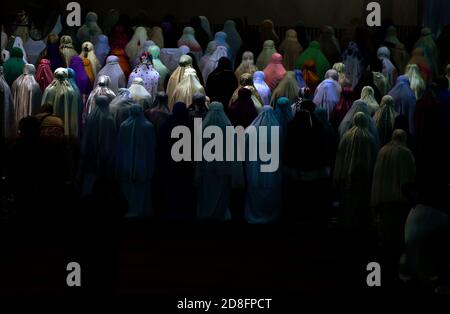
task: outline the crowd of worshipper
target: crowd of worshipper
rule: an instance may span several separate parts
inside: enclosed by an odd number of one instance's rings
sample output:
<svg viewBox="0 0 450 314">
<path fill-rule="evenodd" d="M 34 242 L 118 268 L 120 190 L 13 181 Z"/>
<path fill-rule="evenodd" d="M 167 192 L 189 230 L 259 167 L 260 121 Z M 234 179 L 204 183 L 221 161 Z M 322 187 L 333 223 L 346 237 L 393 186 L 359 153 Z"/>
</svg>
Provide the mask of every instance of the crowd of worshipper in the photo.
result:
<svg viewBox="0 0 450 314">
<path fill-rule="evenodd" d="M 324 26 L 314 41 L 301 23 L 287 30 L 281 39 L 270 20 L 263 21 L 258 31 L 244 30 L 242 23 L 229 19 L 215 35 L 206 16 L 194 17 L 178 36 L 173 21 L 167 19 L 158 25 L 132 25 L 126 15 L 110 10 L 99 27 L 97 14 L 89 12 L 78 31 L 64 32 L 57 28 L 42 41 L 32 40 L 27 27 L 18 26 L 1 33 L 1 102 L 3 109 L 3 133 L 8 149 L 6 178 L 17 212 L 31 213 L 37 204 L 60 209 L 68 203 L 67 194 L 85 197 L 114 184 L 109 197 L 122 195 L 127 205 L 126 217 L 158 216 L 174 219 L 219 220 L 241 219 L 253 224 L 265 224 L 283 221 L 310 221 L 321 224 L 336 216 L 341 226 L 362 230 L 375 228 L 382 246 L 399 251 L 405 245 L 412 265 L 421 265 L 421 256 L 432 257 L 430 261 L 443 261 L 435 256 L 446 250 L 439 249 L 448 227 L 448 204 L 445 199 L 449 188 L 450 126 L 450 40 L 450 29 L 445 27 L 438 39 L 425 27 L 410 49 L 399 40 L 395 26 L 371 29 L 355 25 L 344 30 L 339 41 L 332 26 Z M 224 129 L 228 126 L 278 126 L 280 130 L 280 168 L 272 173 L 259 172 L 262 162 L 188 161 L 175 162 L 171 157 L 171 147 L 177 140 L 170 135 L 176 125 L 192 128 L 194 118 L 203 118 L 203 127 L 214 126 Z M 428 263 L 425 272 L 438 267 Z M 271 136 L 258 131 L 260 136 Z"/>
</svg>

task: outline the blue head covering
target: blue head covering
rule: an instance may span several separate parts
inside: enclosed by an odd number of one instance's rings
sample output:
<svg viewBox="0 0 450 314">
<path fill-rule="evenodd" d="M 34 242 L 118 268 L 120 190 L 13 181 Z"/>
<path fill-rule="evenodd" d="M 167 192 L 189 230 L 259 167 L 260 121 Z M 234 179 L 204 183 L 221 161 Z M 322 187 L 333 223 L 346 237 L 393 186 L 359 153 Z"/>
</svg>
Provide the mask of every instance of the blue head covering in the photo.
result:
<svg viewBox="0 0 450 314">
<path fill-rule="evenodd" d="M 88 116 L 81 146 L 82 162 L 82 172 L 94 173 L 99 176 L 104 175 L 110 176 L 113 170 L 115 153 L 116 153 L 116 130 L 114 121 L 109 109 L 109 99 L 105 96 L 97 96 L 95 99 L 95 105 L 93 111 Z"/>
<path fill-rule="evenodd" d="M 75 91 L 77 95 L 77 100 L 79 107 L 80 113 L 82 110 L 83 106 L 82 101 L 81 94 L 76 81 L 76 73 L 71 67 L 67 68 L 68 76 L 68 80 Z"/>
<path fill-rule="evenodd" d="M 275 115 L 280 124 L 282 130 L 287 130 L 288 125 L 291 121 L 293 118 L 291 106 L 291 103 L 289 99 L 285 97 L 281 97 L 277 100 L 275 110 Z"/>
<path fill-rule="evenodd" d="M 414 93 L 410 86 L 409 79 L 404 75 L 398 77 L 396 84 L 388 94 L 393 97 L 395 109 L 398 114 L 408 117 L 410 133 L 414 135 L 414 117 L 416 105 L 416 98 Z"/>
<path fill-rule="evenodd" d="M 154 127 L 145 117 L 141 106 L 136 104 L 132 104 L 129 110 L 130 116 L 121 124 L 118 137 L 117 150 L 117 158 L 116 167 L 118 180 L 132 182 L 145 182 L 150 180 L 153 175 L 155 163 L 155 146 L 156 140 Z"/>
<path fill-rule="evenodd" d="M 231 61 L 233 56 L 231 48 L 227 41 L 227 35 L 225 32 L 221 31 L 222 32 L 217 32 L 215 35 L 214 42 L 215 42 L 217 46 L 223 46 L 227 48 L 228 56 L 228 57 Z"/>
<path fill-rule="evenodd" d="M 247 157 L 245 162 L 247 183 L 248 190 L 247 190 L 245 214 L 246 220 L 250 223 L 270 223 L 274 222 L 279 218 L 281 205 L 281 194 L 282 168 L 278 162 L 278 169 L 274 172 L 261 172 L 261 166 L 269 164 L 266 162 L 262 162 L 259 157 L 257 161 L 252 161 Z M 270 151 L 272 146 L 272 127 L 281 127 L 271 106 L 264 106 L 258 116 L 254 121 L 251 126 L 256 128 L 256 133 L 258 137 L 257 147 L 249 147 L 249 142 L 247 139 L 247 155 L 250 149 L 259 151 L 260 136 L 266 135 L 266 139 L 262 141 L 267 143 L 267 152 L 271 154 L 273 163 L 275 154 L 277 154 L 280 163 L 280 138 L 275 139 L 278 143 L 278 151 Z M 260 127 L 267 127 L 267 134 L 260 132 Z M 250 133 L 246 136 L 252 136 Z"/>
<path fill-rule="evenodd" d="M 96 42 L 95 43 L 94 48 L 95 54 L 101 65 L 102 66 L 104 66 L 105 62 L 106 59 L 110 51 L 111 50 L 109 45 L 108 38 L 106 35 L 99 35 Z"/>
<path fill-rule="evenodd" d="M 302 70 L 298 69 L 297 69 L 295 70 L 294 71 L 295 77 L 299 87 L 301 89 L 305 87 L 306 87 L 306 82 L 304 80 Z"/>
<path fill-rule="evenodd" d="M 265 75 L 263 71 L 256 71 L 253 75 L 253 82 L 254 86 L 256 89 L 262 100 L 264 105 L 270 105 L 270 101 L 272 97 L 272 94 L 270 88 L 265 81 Z"/>
</svg>

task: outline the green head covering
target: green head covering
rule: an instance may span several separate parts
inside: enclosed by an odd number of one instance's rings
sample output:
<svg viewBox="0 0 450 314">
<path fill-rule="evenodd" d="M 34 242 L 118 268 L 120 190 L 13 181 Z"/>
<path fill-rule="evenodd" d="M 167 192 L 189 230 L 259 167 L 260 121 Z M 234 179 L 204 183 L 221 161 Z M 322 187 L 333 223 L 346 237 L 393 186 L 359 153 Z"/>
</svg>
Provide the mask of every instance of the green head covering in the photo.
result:
<svg viewBox="0 0 450 314">
<path fill-rule="evenodd" d="M 23 52 L 20 48 L 16 47 L 15 47 L 11 49 L 10 53 L 10 57 L 13 58 L 23 58 Z"/>
</svg>

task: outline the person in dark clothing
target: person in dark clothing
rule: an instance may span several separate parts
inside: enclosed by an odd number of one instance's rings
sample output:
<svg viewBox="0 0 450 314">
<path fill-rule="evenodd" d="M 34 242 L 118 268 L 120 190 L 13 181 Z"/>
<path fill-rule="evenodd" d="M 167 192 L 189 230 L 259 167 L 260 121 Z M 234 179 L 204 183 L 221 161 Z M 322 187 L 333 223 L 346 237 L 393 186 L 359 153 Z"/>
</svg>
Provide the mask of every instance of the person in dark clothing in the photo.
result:
<svg viewBox="0 0 450 314">
<path fill-rule="evenodd" d="M 216 101 L 221 103 L 225 105 L 225 106 L 229 103 L 232 96 L 238 85 L 237 79 L 232 70 L 231 63 L 229 59 L 225 57 L 219 59 L 217 67 L 208 77 L 206 88 L 206 92 L 209 97 L 211 101 Z"/>
</svg>

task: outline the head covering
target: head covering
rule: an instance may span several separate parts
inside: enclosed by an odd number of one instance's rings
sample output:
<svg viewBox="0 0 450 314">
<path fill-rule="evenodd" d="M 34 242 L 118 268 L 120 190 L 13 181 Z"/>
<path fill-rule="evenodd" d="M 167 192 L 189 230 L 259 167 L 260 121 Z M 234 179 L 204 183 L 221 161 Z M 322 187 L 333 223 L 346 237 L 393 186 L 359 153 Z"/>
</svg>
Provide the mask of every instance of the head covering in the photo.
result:
<svg viewBox="0 0 450 314">
<path fill-rule="evenodd" d="M 377 127 L 379 135 L 381 145 L 384 145 L 390 141 L 392 133 L 394 129 L 394 125 L 397 114 L 394 108 L 394 100 L 391 96 L 387 95 L 383 97 L 381 102 L 380 109 L 375 113 L 374 117 L 374 121 Z"/>
<path fill-rule="evenodd" d="M 82 51 L 79 56 L 85 59 L 87 58 L 92 68 L 92 72 L 94 76 L 94 80 L 98 72 L 101 68 L 101 65 L 99 61 L 96 56 L 94 49 L 94 45 L 90 42 L 84 42 L 82 45 Z"/>
<path fill-rule="evenodd" d="M 97 85 L 92 91 L 90 94 L 86 104 L 88 115 L 92 112 L 95 105 L 95 100 L 97 96 L 106 96 L 108 100 L 108 105 L 116 96 L 114 92 L 109 88 L 110 83 L 110 79 L 108 76 L 102 75 L 103 76 L 99 76 L 97 81 Z"/>
<path fill-rule="evenodd" d="M 406 70 L 405 75 L 408 79 L 410 83 L 410 86 L 417 100 L 419 100 L 425 94 L 426 88 L 426 83 L 422 77 L 419 67 L 415 64 L 411 64 L 407 66 Z"/>
<path fill-rule="evenodd" d="M 265 78 L 267 85 L 272 89 L 270 90 L 274 90 L 281 80 L 282 80 L 286 73 L 286 71 L 283 65 L 282 64 L 282 57 L 279 53 L 274 53 L 271 57 L 268 64 L 264 69 Z"/>
<path fill-rule="evenodd" d="M 257 111 L 253 102 L 251 98 L 252 94 L 251 91 L 245 88 L 241 88 L 238 93 L 238 99 L 232 103 L 229 109 L 229 114 L 231 122 L 235 126 L 243 126 L 244 128 L 248 127 L 257 116 Z"/>
<path fill-rule="evenodd" d="M 379 146 L 379 137 L 377 128 L 374 122 L 369 113 L 367 104 L 360 100 L 356 100 L 342 121 L 339 127 L 339 134 L 341 139 L 344 137 L 345 133 L 351 129 L 354 125 L 355 120 L 355 116 L 359 113 L 363 113 L 366 117 L 365 121 L 366 127 L 372 136 L 374 145 L 378 150 Z"/>
<path fill-rule="evenodd" d="M 120 88 L 126 88 L 126 79 L 124 74 L 119 64 L 119 57 L 111 55 L 106 60 L 106 64 L 99 72 L 93 85 L 97 85 L 100 77 L 103 76 L 109 76 L 109 88 L 116 94 Z"/>
<path fill-rule="evenodd" d="M 209 59 L 216 50 L 217 46 L 216 42 L 212 41 L 210 41 L 207 45 L 204 54 L 200 59 L 199 64 L 200 70 L 201 68 L 202 72 L 205 65 L 208 61 Z M 207 77 L 206 78 L 207 80 Z"/>
<path fill-rule="evenodd" d="M 392 59 L 397 67 L 400 73 L 404 73 L 407 64 L 409 59 L 409 55 L 405 48 L 404 44 L 400 42 L 397 36 L 397 30 L 395 26 L 389 26 L 386 32 L 386 36 L 383 42 L 390 48 L 392 55 Z"/>
<path fill-rule="evenodd" d="M 52 104 L 54 109 L 54 114 L 59 117 L 64 121 L 64 130 L 66 136 L 75 137 L 79 137 L 79 123 L 81 115 L 81 108 L 78 99 L 78 94 L 73 88 L 68 80 L 68 69 L 60 68 L 55 71 L 53 81 L 46 89 L 42 98 L 42 104 Z"/>
<path fill-rule="evenodd" d="M 389 92 L 389 84 L 387 78 L 380 72 L 372 72 L 370 76 L 371 78 L 370 82 L 372 87 L 374 87 L 375 93 L 377 96 L 377 91 L 380 96 L 381 97 L 385 95 Z M 362 86 L 363 84 L 359 83 L 355 89 L 359 88 L 358 87 L 358 86 Z M 366 82 L 365 79 L 364 82 Z"/>
<path fill-rule="evenodd" d="M 395 67 L 390 60 L 390 50 L 386 47 L 380 47 L 377 52 L 378 59 L 382 61 L 382 71 L 383 75 L 387 78 L 389 86 L 392 87 L 395 83 L 397 76 L 397 71 Z"/>
<path fill-rule="evenodd" d="M 203 87 L 200 83 L 197 77 L 195 70 L 191 68 L 189 68 L 184 71 L 183 77 L 179 83 L 176 87 L 170 99 L 169 97 L 169 107 L 172 108 L 174 104 L 178 102 L 182 102 L 188 105 L 192 104 L 192 99 L 195 93 L 199 92 L 205 95 L 205 91 Z"/>
<path fill-rule="evenodd" d="M 317 72 L 319 79 L 323 79 L 326 72 L 331 67 L 329 62 L 323 53 L 322 53 L 320 44 L 316 41 L 312 41 L 309 46 L 299 57 L 296 62 L 295 67 L 301 69 L 302 69 L 306 61 L 310 60 L 314 60 L 316 67 Z"/>
<path fill-rule="evenodd" d="M 184 55 L 179 58 L 179 65 L 176 69 L 171 75 L 168 82 L 167 88 L 167 92 L 166 92 L 169 98 L 169 100 L 173 98 L 173 94 L 177 86 L 184 76 L 184 71 L 185 73 L 186 68 L 192 68 L 192 59 L 190 56 Z"/>
<path fill-rule="evenodd" d="M 97 37 L 97 41 L 95 42 L 95 46 L 94 48 L 95 54 L 101 66 L 104 66 L 107 57 L 111 49 L 108 42 L 108 37 L 105 35 L 101 35 Z"/>
<path fill-rule="evenodd" d="M 238 99 L 238 94 L 240 89 L 243 87 L 251 91 L 252 93 L 252 100 L 258 112 L 262 107 L 262 100 L 253 84 L 253 79 L 252 75 L 246 73 L 241 76 L 241 77 L 239 81 L 239 85 L 236 89 L 230 101 L 229 106 Z"/>
<path fill-rule="evenodd" d="M 267 164 L 259 159 L 255 161 L 246 160 L 245 164 L 247 183 L 247 190 L 245 212 L 245 217 L 247 222 L 256 224 L 265 223 L 272 223 L 278 220 L 280 216 L 281 206 L 281 193 L 282 169 L 280 166 L 275 172 L 261 172 L 261 167 Z M 272 133 L 274 128 L 279 128 L 280 125 L 271 106 L 264 106 L 256 119 L 252 122 L 251 126 L 256 128 L 256 132 L 259 140 L 263 135 L 267 144 L 267 151 L 272 147 L 272 141 L 276 140 L 279 146 L 279 137 L 273 137 Z M 261 132 L 261 127 L 266 127 L 268 132 Z M 271 151 L 272 156 L 278 152 Z M 248 149 L 257 149 L 259 152 L 259 147 L 251 148 Z"/>
<path fill-rule="evenodd" d="M 124 50 L 129 40 L 126 31 L 125 27 L 120 25 L 116 25 L 118 26 L 115 26 L 109 37 L 109 41 L 111 46 L 111 49 L 122 49 Z"/>
<path fill-rule="evenodd" d="M 207 17 L 205 16 L 200 16 L 201 23 L 202 27 L 205 31 L 209 37 L 210 41 L 211 40 L 213 39 L 212 34 L 212 33 L 209 21 Z"/>
<path fill-rule="evenodd" d="M 156 139 L 155 130 L 153 126 L 145 117 L 141 106 L 133 104 L 130 108 L 130 116 L 120 127 L 117 145 L 116 175 L 121 185 L 122 190 L 128 202 L 127 217 L 146 217 L 152 215 L 151 206 L 151 181 L 155 168 L 155 157 Z M 143 193 L 135 193 L 139 191 Z"/>
<path fill-rule="evenodd" d="M 366 186 L 368 189 L 372 182 L 372 174 L 377 152 L 377 147 L 371 134 L 368 129 L 368 118 L 364 113 L 358 112 L 353 119 L 353 127 L 345 133 L 341 140 L 337 154 L 334 173 L 334 181 L 342 187 L 357 186 L 363 191 Z"/>
<path fill-rule="evenodd" d="M 260 25 L 260 33 L 261 41 L 266 42 L 264 41 L 271 40 L 275 43 L 279 43 L 279 38 L 274 29 L 274 25 L 272 21 L 268 19 L 265 19 Z M 263 68 L 265 67 L 260 67 L 258 66 L 259 69 Z"/>
<path fill-rule="evenodd" d="M 227 43 L 229 44 L 231 51 L 232 56 L 230 60 L 231 60 L 233 65 L 234 65 L 234 60 L 237 55 L 239 52 L 242 45 L 242 39 L 240 35 L 236 29 L 236 23 L 232 20 L 228 20 L 224 22 L 224 27 L 222 31 L 227 34 Z"/>
<path fill-rule="evenodd" d="M 215 50 L 214 51 L 211 55 L 205 55 L 201 60 L 201 72 L 203 77 L 203 81 L 207 83 L 209 76 L 217 67 L 220 59 L 228 56 L 227 48 L 223 46 L 216 46 Z M 210 47 L 209 45 L 208 43 L 208 47 Z M 215 44 L 214 42 L 211 43 Z"/>
<path fill-rule="evenodd" d="M 65 65 L 68 66 L 72 57 L 78 55 L 77 51 L 75 50 L 73 45 L 72 38 L 68 35 L 63 35 L 60 40 L 60 44 L 59 48 L 61 53 L 63 56 Z"/>
<path fill-rule="evenodd" d="M 140 78 L 144 81 L 144 86 L 152 98 L 152 102 L 158 91 L 158 86 L 160 77 L 158 72 L 153 68 L 151 61 L 151 56 L 147 55 L 145 57 L 143 56 L 141 62 L 132 72 L 129 77 L 128 82 L 129 87 L 135 78 Z"/>
<path fill-rule="evenodd" d="M 270 105 L 270 103 L 272 96 L 271 91 L 269 87 L 265 81 L 265 75 L 263 71 L 258 71 L 253 74 L 253 82 L 254 86 L 258 93 L 262 101 L 264 106 L 266 106 Z"/>
<path fill-rule="evenodd" d="M 189 47 L 191 52 L 201 52 L 202 50 L 201 46 L 195 38 L 195 29 L 189 26 L 183 29 L 183 33 L 181 37 L 177 42 L 178 46 L 182 46 L 184 45 Z"/>
<path fill-rule="evenodd" d="M 119 129 L 121 124 L 129 117 L 129 111 L 130 107 L 134 104 L 139 104 L 134 101 L 129 90 L 125 88 L 120 88 L 118 91 L 117 96 L 110 102 L 109 107 L 110 112 L 113 116 L 114 122 L 115 120 L 116 129 Z"/>
<path fill-rule="evenodd" d="M 231 215 L 228 206 L 232 186 L 242 179 L 242 167 L 240 162 L 214 160 L 210 162 L 205 160 L 197 163 L 195 176 L 198 194 L 197 200 L 197 217 L 200 219 L 206 219 L 227 220 L 231 219 Z M 213 126 L 220 128 L 225 135 L 226 133 L 226 127 L 231 125 L 230 121 L 225 114 L 224 109 L 222 104 L 217 102 L 212 102 L 209 106 L 209 110 L 203 122 L 203 129 Z M 224 141 L 223 151 L 226 152 L 225 143 Z M 205 141 L 202 148 L 204 149 L 207 144 Z"/>
<path fill-rule="evenodd" d="M 240 65 L 238 67 L 235 72 L 235 74 L 238 79 L 240 78 L 242 74 L 247 73 L 254 75 L 253 74 L 259 69 L 255 66 L 254 61 L 254 55 L 253 53 L 249 51 L 245 51 L 242 56 L 242 60 Z"/>
<path fill-rule="evenodd" d="M 131 68 L 129 63 L 129 59 L 124 50 L 119 48 L 113 48 L 111 51 L 111 55 L 115 56 L 119 58 L 119 65 L 121 68 L 125 76 L 127 79 L 131 72 Z"/>
<path fill-rule="evenodd" d="M 78 29 L 77 36 L 79 42 L 84 42 L 88 41 L 90 42 L 94 42 L 96 41 L 96 37 L 102 34 L 102 30 L 100 28 L 97 24 L 98 17 L 96 13 L 92 12 L 88 12 L 86 16 L 86 20 L 85 24 Z"/>
<path fill-rule="evenodd" d="M 95 178 L 102 177 L 110 177 L 114 170 L 114 164 L 116 153 L 116 139 L 117 133 L 112 115 L 109 111 L 107 96 L 98 96 L 95 100 L 95 104 L 94 109 L 87 119 L 86 125 L 84 129 L 81 145 L 81 162 L 80 167 L 82 176 L 81 180 L 83 181 L 82 194 L 89 194 L 92 190 L 92 185 Z M 94 180 L 89 178 L 93 176 Z"/>
<path fill-rule="evenodd" d="M 164 44 L 164 38 L 162 28 L 158 26 L 154 26 L 156 27 L 152 27 L 152 28 L 149 35 L 149 39 L 152 41 L 161 49 L 165 47 Z"/>
<path fill-rule="evenodd" d="M 39 59 L 39 56 L 45 48 L 45 42 L 42 40 L 33 40 L 30 36 L 26 42 L 25 42 L 23 46 L 27 55 L 28 62 L 32 64 L 36 64 Z M 56 45 L 57 50 L 58 49 L 59 43 L 59 41 Z"/>
<path fill-rule="evenodd" d="M 16 120 L 12 95 L 11 91 L 7 83 L 4 78 L 3 73 L 3 69 L 4 68 L 0 67 L 0 98 L 0 105 L 1 103 L 0 109 L 2 110 L 1 115 L 2 120 L 0 124 L 2 128 L 1 133 L 6 139 L 13 139 L 16 135 Z"/>
<path fill-rule="evenodd" d="M 319 108 L 325 108 L 328 113 L 328 117 L 330 118 L 332 111 L 333 113 L 334 108 L 339 101 L 342 88 L 341 87 L 338 81 L 339 77 L 338 78 L 338 73 L 334 70 L 329 70 L 326 75 L 326 79 L 317 87 L 313 101 Z"/>
<path fill-rule="evenodd" d="M 51 64 L 51 70 L 53 71 L 60 67 L 65 67 L 66 65 L 62 54 L 60 48 L 59 39 L 58 35 L 54 34 L 50 34 L 47 38 L 47 42 L 46 49 L 42 52 L 41 57 L 45 58 L 49 60 Z"/>
<path fill-rule="evenodd" d="M 88 96 L 92 90 L 92 83 L 86 72 L 86 70 L 82 59 L 78 56 L 74 56 L 70 61 L 69 66 L 71 68 L 75 71 L 76 75 L 76 79 L 77 85 L 83 98 L 85 98 L 83 102 L 85 102 L 86 101 Z"/>
<path fill-rule="evenodd" d="M 95 80 L 95 76 L 96 76 L 94 73 L 93 67 L 90 60 L 88 58 L 82 57 L 83 66 L 87 76 L 92 84 L 93 84 Z"/>
<path fill-rule="evenodd" d="M 361 97 L 360 99 L 367 104 L 369 112 L 369 113 L 372 117 L 374 114 L 380 107 L 374 96 L 374 90 L 373 88 L 369 86 L 365 86 L 362 91 L 361 93 Z"/>
<path fill-rule="evenodd" d="M 206 97 L 203 93 L 198 92 L 196 93 L 195 93 L 192 100 L 192 104 L 188 108 L 191 119 L 199 118 L 204 119 L 208 111 L 208 108 L 206 104 Z"/>
<path fill-rule="evenodd" d="M 344 52 L 342 57 L 342 61 L 345 65 L 346 76 L 349 80 L 353 89 L 357 85 L 361 78 L 364 72 L 364 62 L 363 57 L 359 49 L 358 45 L 354 42 L 350 42 L 347 48 Z"/>
<path fill-rule="evenodd" d="M 263 69 L 268 65 L 273 54 L 277 53 L 277 50 L 276 50 L 274 41 L 270 40 L 266 40 L 264 43 L 263 48 L 257 59 L 257 65 L 258 69 Z"/>
<path fill-rule="evenodd" d="M 431 68 L 429 61 L 425 58 L 425 52 L 423 48 L 419 47 L 418 47 L 413 50 L 411 58 L 408 64 L 417 64 L 421 72 L 422 76 L 426 82 L 431 82 L 433 77 L 432 71 Z"/>
<path fill-rule="evenodd" d="M 393 97 L 395 109 L 398 114 L 407 116 L 409 121 L 410 133 L 414 135 L 414 117 L 416 105 L 416 98 L 410 86 L 409 79 L 405 76 L 398 76 L 397 83 L 394 87 L 388 94 Z"/>
<path fill-rule="evenodd" d="M 376 160 L 373 177 L 372 196 L 372 206 L 375 206 L 387 203 L 396 202 L 406 202 L 407 200 L 402 190 L 404 186 L 415 182 L 415 175 L 416 171 L 414 158 L 411 152 L 407 147 L 407 134 L 402 130 L 395 130 L 392 136 L 392 141 L 381 149 Z"/>
<path fill-rule="evenodd" d="M 169 71 L 167 67 L 162 63 L 159 57 L 160 55 L 160 49 L 157 45 L 153 45 L 148 49 L 148 53 L 150 53 L 152 57 L 152 61 L 154 69 L 159 73 L 159 78 L 158 91 L 164 91 L 164 87 Z"/>
<path fill-rule="evenodd" d="M 23 69 L 23 74 L 16 79 L 13 84 L 11 88 L 13 99 L 16 118 L 17 123 L 23 118 L 36 115 L 39 111 L 41 103 L 42 96 L 42 92 L 39 85 L 35 79 L 35 69 L 34 65 L 30 64 L 26 64 Z"/>
<path fill-rule="evenodd" d="M 14 38 L 14 42 L 12 48 L 18 48 L 22 51 L 23 55 L 22 57 L 24 62 L 28 64 L 26 52 L 24 46 L 23 41 L 21 37 L 18 36 Z"/>
<path fill-rule="evenodd" d="M 137 27 L 133 36 L 126 46 L 125 51 L 130 60 L 135 60 L 139 51 L 139 50 L 144 43 L 148 39 L 147 32 L 146 28 L 141 26 Z"/>
<path fill-rule="evenodd" d="M 23 53 L 21 49 L 17 48 L 12 48 L 10 53 L 10 57 L 3 65 L 3 71 L 4 77 L 9 86 L 12 86 L 13 82 L 21 75 L 23 74 L 23 69 L 25 65 L 25 63 L 23 60 Z"/>
<path fill-rule="evenodd" d="M 321 49 L 325 56 L 332 64 L 337 62 L 340 60 L 341 52 L 339 43 L 335 36 L 335 31 L 333 27 L 329 26 L 322 27 L 318 40 Z"/>
<path fill-rule="evenodd" d="M 131 84 L 128 89 L 130 93 L 130 95 L 134 102 L 138 103 L 139 104 L 145 109 L 146 109 L 151 106 L 152 102 L 152 98 L 150 94 L 147 90 L 144 85 L 145 85 L 143 79 L 139 77 L 136 77 L 131 83 Z"/>
<path fill-rule="evenodd" d="M 231 61 L 225 56 L 220 58 L 217 67 L 209 76 L 206 86 L 206 91 L 211 100 L 228 104 L 234 92 L 238 85 L 238 81 L 233 73 L 232 68 Z"/>
<path fill-rule="evenodd" d="M 50 67 L 50 61 L 47 59 L 41 59 L 35 75 L 36 80 L 38 83 L 40 87 L 42 92 L 45 90 L 48 85 L 52 82 L 53 78 L 53 74 Z"/>
<path fill-rule="evenodd" d="M 351 87 L 344 87 L 342 90 L 340 99 L 336 106 L 335 107 L 330 117 L 330 121 L 334 128 L 337 129 L 346 115 L 348 111 L 349 111 L 353 104 L 353 91 Z"/>
<path fill-rule="evenodd" d="M 227 34 L 224 32 L 220 31 L 215 34 L 214 39 L 213 41 L 215 42 L 217 46 L 222 46 L 227 48 L 228 56 L 229 57 L 231 61 L 232 55 L 231 48 L 227 41 Z"/>
<path fill-rule="evenodd" d="M 424 27 L 421 32 L 421 36 L 415 44 L 414 49 L 419 47 L 423 49 L 425 57 L 427 58 L 428 63 L 430 66 L 433 77 L 436 78 L 439 74 L 439 69 L 438 65 L 439 59 L 439 53 L 436 44 L 434 40 L 432 31 L 428 28 Z"/>
<path fill-rule="evenodd" d="M 304 64 L 302 69 L 303 77 L 304 80 L 306 85 L 310 90 L 312 94 L 314 94 L 316 89 L 320 82 L 320 80 L 317 74 L 317 71 L 315 61 L 311 59 L 312 60 L 307 60 Z"/>
<path fill-rule="evenodd" d="M 298 98 L 299 92 L 299 88 L 293 71 L 288 71 L 273 92 L 271 102 L 271 106 L 275 108 L 276 101 L 281 97 L 286 97 L 292 102 Z"/>
<path fill-rule="evenodd" d="M 294 29 L 290 29 L 286 31 L 286 36 L 284 40 L 281 44 L 279 48 L 280 53 L 283 55 L 283 64 L 287 70 L 293 70 L 295 66 L 296 61 L 302 52 L 303 48 L 298 41 L 297 37 L 297 33 Z"/>
<path fill-rule="evenodd" d="M 179 64 L 179 61 L 182 55 L 187 55 L 190 51 L 189 47 L 183 45 L 177 48 L 167 48 L 161 49 L 161 60 L 171 73 L 175 71 Z"/>
<path fill-rule="evenodd" d="M 281 130 L 282 128 L 281 133 L 283 137 L 286 135 L 287 130 L 289 123 L 293 120 L 293 116 L 291 108 L 291 103 L 288 98 L 284 97 L 281 97 L 277 99 L 274 112 L 277 119 L 280 124 Z"/>
<path fill-rule="evenodd" d="M 333 66 L 333 70 L 334 70 L 338 73 L 339 77 L 338 81 L 340 84 L 342 88 L 346 86 L 350 85 L 350 82 L 346 75 L 346 71 L 345 67 L 346 67 L 344 63 L 335 63 Z"/>
</svg>

